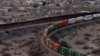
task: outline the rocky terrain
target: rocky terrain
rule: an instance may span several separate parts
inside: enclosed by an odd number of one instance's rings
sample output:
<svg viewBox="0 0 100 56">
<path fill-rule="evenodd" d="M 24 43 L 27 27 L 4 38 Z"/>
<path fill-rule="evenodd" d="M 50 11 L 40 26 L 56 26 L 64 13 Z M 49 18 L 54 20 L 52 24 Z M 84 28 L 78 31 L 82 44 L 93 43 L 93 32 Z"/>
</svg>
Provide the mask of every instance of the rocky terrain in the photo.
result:
<svg viewBox="0 0 100 56">
<path fill-rule="evenodd" d="M 35 25 L 37 26 L 32 26 L 24 28 L 23 27 L 18 29 L 8 30 L 10 31 L 1 32 L 0 35 L 1 36 L 0 39 L 3 39 L 1 40 L 0 41 L 0 56 L 57 56 L 55 55 L 60 56 L 58 54 L 54 53 L 53 52 L 48 50 L 41 42 L 41 36 L 43 35 L 41 35 L 44 29 L 47 28 L 50 24 L 54 24 L 52 23 L 47 23 L 49 24 L 37 25 L 39 26 Z M 2 34 L 6 34 L 7 35 L 2 35 Z"/>
</svg>

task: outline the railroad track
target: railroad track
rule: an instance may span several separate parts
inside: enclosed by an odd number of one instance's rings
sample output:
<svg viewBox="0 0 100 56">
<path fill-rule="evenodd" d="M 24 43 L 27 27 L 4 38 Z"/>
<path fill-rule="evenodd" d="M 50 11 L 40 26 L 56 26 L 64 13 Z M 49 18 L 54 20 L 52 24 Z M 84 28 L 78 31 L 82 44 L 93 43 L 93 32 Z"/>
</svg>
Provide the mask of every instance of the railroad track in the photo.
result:
<svg viewBox="0 0 100 56">
<path fill-rule="evenodd" d="M 42 41 L 41 43 L 41 37 L 39 36 L 42 36 L 38 34 L 37 39 L 36 37 L 37 41 L 34 43 L 33 43 L 28 53 L 29 53 L 29 56 L 64 56 L 60 54 L 59 54 L 56 52 L 50 49 L 46 46 L 45 45 Z M 36 45 L 36 43 L 37 43 L 37 44 Z"/>
<path fill-rule="evenodd" d="M 79 16 L 88 15 L 98 13 L 100 13 L 100 12 L 93 12 L 91 13 L 87 13 L 77 14 L 67 15 L 54 17 L 46 18 L 39 19 L 25 22 L 13 23 L 8 24 L 4 24 L 0 25 L 0 31 L 9 29 L 13 29 L 13 28 L 26 26 L 38 24 L 52 22 L 66 19 L 67 18 L 71 18 Z"/>
</svg>

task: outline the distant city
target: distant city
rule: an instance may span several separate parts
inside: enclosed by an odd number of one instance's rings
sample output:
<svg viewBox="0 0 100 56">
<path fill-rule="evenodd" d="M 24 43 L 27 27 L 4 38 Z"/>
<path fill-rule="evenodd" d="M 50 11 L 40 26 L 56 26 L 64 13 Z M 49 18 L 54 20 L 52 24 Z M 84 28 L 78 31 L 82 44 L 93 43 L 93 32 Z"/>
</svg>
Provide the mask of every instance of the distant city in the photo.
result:
<svg viewBox="0 0 100 56">
<path fill-rule="evenodd" d="M 66 15 L 78 13 L 85 13 L 83 12 L 87 13 L 96 11 L 100 11 L 99 9 L 100 7 L 100 0 L 0 0 L 0 24 L 4 24 L 11 23 L 20 22 L 34 20 L 47 17 L 51 17 L 63 15 Z"/>
</svg>

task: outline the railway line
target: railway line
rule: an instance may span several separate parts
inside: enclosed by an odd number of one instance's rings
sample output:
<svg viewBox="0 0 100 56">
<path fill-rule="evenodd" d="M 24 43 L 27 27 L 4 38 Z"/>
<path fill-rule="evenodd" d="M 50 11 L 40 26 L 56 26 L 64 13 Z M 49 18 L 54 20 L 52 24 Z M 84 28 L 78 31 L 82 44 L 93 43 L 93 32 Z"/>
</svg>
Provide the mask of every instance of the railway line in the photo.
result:
<svg viewBox="0 0 100 56">
<path fill-rule="evenodd" d="M 22 27 L 25 26 L 38 24 L 51 22 L 63 20 L 67 18 L 72 18 L 80 16 L 91 15 L 91 14 L 100 13 L 98 12 L 92 12 L 90 13 L 85 13 L 77 14 L 67 15 L 54 17 L 44 18 L 30 21 L 24 22 L 14 23 L 4 24 L 0 25 L 0 31 L 4 30 L 11 29 L 18 27 Z"/>
</svg>

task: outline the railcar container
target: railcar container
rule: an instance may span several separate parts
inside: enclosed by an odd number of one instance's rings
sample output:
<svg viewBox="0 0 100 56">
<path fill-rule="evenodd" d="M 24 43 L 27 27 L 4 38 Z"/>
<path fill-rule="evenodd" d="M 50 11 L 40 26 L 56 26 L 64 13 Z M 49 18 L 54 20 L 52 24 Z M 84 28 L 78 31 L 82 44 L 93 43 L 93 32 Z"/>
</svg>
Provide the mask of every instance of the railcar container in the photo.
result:
<svg viewBox="0 0 100 56">
<path fill-rule="evenodd" d="M 91 15 L 86 15 L 85 17 L 84 15 L 84 20 L 92 20 L 93 18 L 93 16 Z"/>
<path fill-rule="evenodd" d="M 49 28 L 50 30 L 54 29 L 54 25 L 50 25 Z"/>
<path fill-rule="evenodd" d="M 64 47 L 60 47 L 59 49 L 59 53 L 60 53 L 66 56 L 87 56 L 84 54 L 78 53 L 75 51 L 68 49 Z"/>
<path fill-rule="evenodd" d="M 48 28 L 48 34 L 55 30 L 59 28 L 59 25 L 57 24 L 55 24 L 51 26 Z"/>
<path fill-rule="evenodd" d="M 47 35 L 52 32 L 52 30 L 48 28 L 48 30 Z"/>
<path fill-rule="evenodd" d="M 53 43 L 54 43 L 51 39 L 49 42 L 49 47 L 52 48 L 53 48 Z"/>
<path fill-rule="evenodd" d="M 46 36 L 47 34 L 48 33 L 44 31 L 43 34 L 43 36 Z"/>
<path fill-rule="evenodd" d="M 84 54 L 82 54 L 72 50 L 68 49 L 68 54 L 71 56 L 87 56 Z"/>
<path fill-rule="evenodd" d="M 80 22 L 84 20 L 84 17 L 82 16 L 78 17 L 76 17 L 76 23 Z"/>
<path fill-rule="evenodd" d="M 96 14 L 93 14 L 93 18 L 96 19 L 100 19 L 100 13 Z"/>
<path fill-rule="evenodd" d="M 46 42 L 47 36 L 43 36 L 43 41 L 46 45 Z"/>
<path fill-rule="evenodd" d="M 58 52 L 58 50 L 60 47 L 61 46 L 57 43 L 54 43 L 53 46 L 53 50 L 57 52 Z"/>
<path fill-rule="evenodd" d="M 64 26 L 68 24 L 68 19 L 60 21 L 59 20 L 58 24 L 60 27 Z"/>
<path fill-rule="evenodd" d="M 79 56 L 76 51 L 74 51 L 70 50 L 69 53 L 70 56 Z"/>
<path fill-rule="evenodd" d="M 66 48 L 61 46 L 58 51 L 60 53 L 64 55 L 68 55 L 68 51 L 70 51 Z"/>
<path fill-rule="evenodd" d="M 53 29 L 48 28 L 48 30 L 47 35 L 53 31 Z"/>
<path fill-rule="evenodd" d="M 48 30 L 47 33 L 48 31 L 47 35 L 53 31 L 54 27 L 54 25 L 50 25 L 48 28 Z"/>
<path fill-rule="evenodd" d="M 68 24 L 72 24 L 76 22 L 76 19 L 75 18 L 71 18 L 69 19 L 68 20 Z"/>
<path fill-rule="evenodd" d="M 76 52 L 74 56 L 87 56 L 84 54 L 78 53 Z"/>
<path fill-rule="evenodd" d="M 58 24 L 54 24 L 54 30 L 58 29 L 59 27 L 59 25 Z"/>
<path fill-rule="evenodd" d="M 46 34 L 47 36 L 49 32 L 50 34 L 50 29 L 48 27 L 46 30 L 45 28 L 45 32 L 44 36 Z"/>
<path fill-rule="evenodd" d="M 74 53 L 76 52 L 69 49 L 64 50 L 68 52 L 65 53 L 70 56 L 75 56 L 76 53 Z"/>
<path fill-rule="evenodd" d="M 50 40 L 48 37 L 46 40 L 46 44 L 48 47 Z"/>
<path fill-rule="evenodd" d="M 46 31 L 44 32 L 48 32 L 48 28 L 44 30 Z"/>
</svg>

